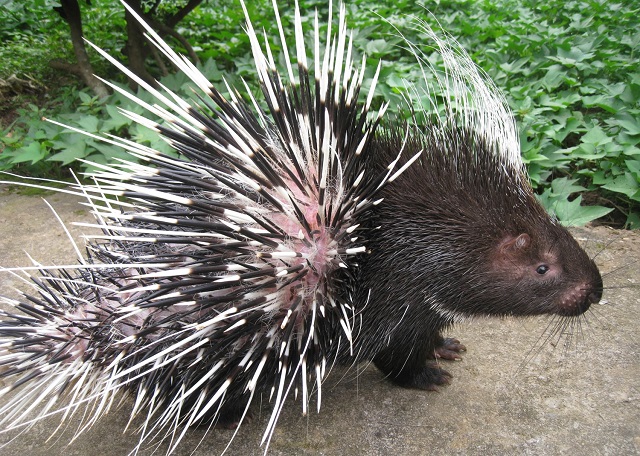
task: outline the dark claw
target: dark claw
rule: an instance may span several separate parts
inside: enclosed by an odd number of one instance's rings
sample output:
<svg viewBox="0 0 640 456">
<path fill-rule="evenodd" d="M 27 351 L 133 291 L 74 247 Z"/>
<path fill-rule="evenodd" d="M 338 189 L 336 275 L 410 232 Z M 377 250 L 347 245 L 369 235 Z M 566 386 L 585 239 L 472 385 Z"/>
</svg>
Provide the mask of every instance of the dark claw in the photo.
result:
<svg viewBox="0 0 640 456">
<path fill-rule="evenodd" d="M 445 338 L 440 346 L 436 347 L 434 350 L 434 355 L 436 359 L 455 360 L 462 360 L 460 353 L 466 351 L 466 347 L 458 340 L 453 338 Z"/>
</svg>

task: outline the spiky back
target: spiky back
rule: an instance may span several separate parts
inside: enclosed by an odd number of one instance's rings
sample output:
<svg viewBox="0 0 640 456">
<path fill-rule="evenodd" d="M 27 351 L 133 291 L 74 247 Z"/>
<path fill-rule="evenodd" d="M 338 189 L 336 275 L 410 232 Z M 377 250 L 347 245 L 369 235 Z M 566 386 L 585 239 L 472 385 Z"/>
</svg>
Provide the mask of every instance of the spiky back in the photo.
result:
<svg viewBox="0 0 640 456">
<path fill-rule="evenodd" d="M 394 162 L 382 172 L 367 172 L 364 159 L 383 109 L 370 120 L 367 116 L 375 84 L 365 104 L 357 104 L 364 68 L 355 68 L 345 22 L 345 10 L 341 6 L 335 37 L 329 21 L 324 55 L 320 55 L 320 32 L 316 16 L 312 77 L 308 68 L 300 15 L 296 5 L 295 27 L 297 76 L 288 58 L 285 36 L 275 11 L 287 60 L 287 80 L 277 71 L 268 43 L 262 47 L 247 15 L 247 29 L 267 109 L 263 111 L 254 99 L 249 105 L 235 89 L 227 99 L 185 59 L 177 55 L 148 27 L 149 39 L 177 66 L 188 75 L 204 95 L 185 101 L 166 89 L 158 90 L 141 80 L 100 49 L 100 53 L 157 98 L 152 106 L 112 84 L 113 88 L 166 121 L 161 125 L 128 111 L 125 115 L 160 132 L 172 147 L 188 160 L 174 159 L 123 138 L 104 139 L 124 147 L 143 164 L 121 161 L 92 174 L 95 185 L 77 186 L 77 193 L 86 195 L 103 233 L 89 244 L 90 258 L 72 275 L 44 272 L 32 304 L 15 304 L 31 317 L 8 316 L 12 319 L 0 328 L 12 367 L 6 376 L 26 372 L 34 387 L 29 395 L 18 396 L 3 408 L 3 425 L 18 426 L 35 406 L 41 406 L 40 417 L 57 408 L 57 401 L 48 398 L 67 390 L 72 398 L 64 417 L 85 404 L 96 404 L 81 430 L 93 424 L 123 386 L 137 390 L 132 416 L 146 414 L 140 443 L 150 436 L 175 433 L 178 425 L 187 427 L 209 417 L 215 420 L 222 406 L 236 402 L 243 404 L 242 420 L 257 390 L 270 390 L 274 398 L 274 412 L 263 437 L 268 441 L 285 398 L 292 389 L 300 391 L 305 412 L 312 381 L 319 397 L 331 347 L 350 343 L 354 312 L 351 297 L 357 254 L 365 250 L 360 225 L 376 202 L 376 194 L 397 172 Z M 32 356 L 15 354 L 28 348 Z"/>
<path fill-rule="evenodd" d="M 300 15 L 296 6 L 295 32 L 297 72 L 289 59 L 285 35 L 276 9 L 280 37 L 286 59 L 286 77 L 279 73 L 266 40 L 262 45 L 247 16 L 247 30 L 267 110 L 251 97 L 248 102 L 234 89 L 226 99 L 192 64 L 174 52 L 148 27 L 149 40 L 190 77 L 200 94 L 186 101 L 170 91 L 149 86 L 101 50 L 97 50 L 157 99 L 152 106 L 116 86 L 112 87 L 164 120 L 161 125 L 129 111 L 125 115 L 160 132 L 185 159 L 171 158 L 125 139 L 100 138 L 123 147 L 143 164 L 123 161 L 109 166 L 99 165 L 92 185 L 78 186 L 75 192 L 86 196 L 103 234 L 92 238 L 89 257 L 70 274 L 45 271 L 35 284 L 36 295 L 28 303 L 13 303 L 29 317 L 10 314 L 1 328 L 4 362 L 12 366 L 4 375 L 21 375 L 14 386 L 31 381 L 30 391 L 16 396 L 2 408 L 3 425 L 33 424 L 26 415 L 40 406 L 39 418 L 58 410 L 67 418 L 84 405 L 91 405 L 79 433 L 94 423 L 125 386 L 136 391 L 132 417 L 144 414 L 140 443 L 152 437 L 171 437 L 171 453 L 189 426 L 210 417 L 213 421 L 227 404 L 241 403 L 241 421 L 257 391 L 271 391 L 274 409 L 263 439 L 269 441 L 285 398 L 293 391 L 300 394 L 305 412 L 312 387 L 316 389 L 320 408 L 321 383 L 332 357 L 341 351 L 351 352 L 353 322 L 363 303 L 353 301 L 353 295 L 367 293 L 356 281 L 360 254 L 369 248 L 371 219 L 382 190 L 421 157 L 421 141 L 390 141 L 383 159 L 372 157 L 389 138 L 376 136 L 376 128 L 386 108 L 374 115 L 368 112 L 375 89 L 375 78 L 364 103 L 357 102 L 365 68 L 356 68 L 341 6 L 335 34 L 330 23 L 321 55 L 319 25 L 315 19 L 312 70 L 308 66 Z M 462 128 L 494 143 L 498 165 L 520 168 L 514 125 L 502 100 L 464 54 L 423 27 L 442 53 L 448 76 L 435 81 L 449 94 L 444 115 L 429 134 L 434 144 L 449 140 L 447 129 Z M 58 396 L 69 396 L 71 404 L 58 409 Z M 409 42 L 421 66 L 427 59 Z M 402 129 L 405 135 L 420 130 Z"/>
</svg>

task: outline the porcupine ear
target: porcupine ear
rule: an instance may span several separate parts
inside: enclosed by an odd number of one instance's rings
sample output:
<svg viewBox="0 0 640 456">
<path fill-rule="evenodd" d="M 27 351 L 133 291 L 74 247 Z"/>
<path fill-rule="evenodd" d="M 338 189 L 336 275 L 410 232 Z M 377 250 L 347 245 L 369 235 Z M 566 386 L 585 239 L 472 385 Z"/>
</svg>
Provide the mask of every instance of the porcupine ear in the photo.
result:
<svg viewBox="0 0 640 456">
<path fill-rule="evenodd" d="M 553 256 L 548 256 L 543 259 L 537 257 L 531 236 L 527 233 L 522 233 L 516 236 L 508 234 L 500 241 L 494 254 L 490 255 L 492 268 L 495 271 L 501 276 L 523 277 L 534 272 L 534 271 L 541 276 L 546 274 L 549 269 L 550 265 L 555 263 Z"/>
<path fill-rule="evenodd" d="M 91 262 L 77 266 L 78 271 L 107 270 L 83 280 L 73 302 L 69 294 L 47 286 L 43 307 L 66 322 L 78 320 L 88 299 L 91 317 L 59 337 L 66 348 L 78 343 L 85 351 L 71 349 L 73 365 L 58 357 L 46 370 L 37 369 L 55 349 L 29 341 L 29 350 L 42 353 L 29 359 L 34 371 L 22 364 L 19 370 L 38 377 L 37 389 L 5 406 L 4 424 L 19 426 L 26 413 L 43 403 L 42 417 L 51 413 L 56 400 L 47 401 L 47 395 L 62 391 L 82 368 L 92 382 L 78 386 L 64 416 L 86 403 L 90 410 L 79 429 L 83 430 L 93 424 L 118 390 L 127 387 L 137 391 L 131 416 L 144 415 L 140 443 L 156 437 L 170 439 L 172 452 L 189 426 L 210 416 L 242 394 L 241 422 L 259 385 L 271 391 L 274 408 L 262 441 L 269 442 L 285 399 L 292 390 L 301 395 L 303 410 L 306 414 L 310 382 L 314 383 L 320 408 L 322 381 L 338 344 L 350 344 L 354 307 L 350 300 L 357 255 L 365 250 L 360 223 L 379 200 L 378 191 L 405 169 L 396 169 L 397 158 L 382 173 L 370 174 L 363 158 L 385 107 L 368 119 L 376 78 L 363 105 L 356 103 L 365 70 L 353 64 L 351 42 L 346 31 L 345 8 L 341 5 L 336 30 L 332 24 L 332 4 L 323 55 L 317 15 L 314 28 L 313 71 L 308 67 L 300 12 L 295 4 L 296 76 L 277 9 L 275 13 L 286 61 L 285 77 L 278 70 L 266 39 L 262 46 L 243 3 L 247 29 L 266 108 L 249 94 L 250 104 L 234 88 L 227 99 L 185 58 L 178 55 L 130 9 L 147 31 L 149 41 L 190 78 L 197 89 L 189 101 L 165 88 L 153 88 L 103 51 L 92 45 L 98 52 L 156 98 L 151 104 L 112 84 L 107 84 L 163 121 L 159 123 L 132 112 L 122 111 L 131 119 L 159 132 L 184 159 L 175 159 L 124 138 L 99 138 L 125 148 L 140 164 L 122 160 L 112 165 L 95 164 L 94 185 L 79 185 L 76 193 L 86 196 L 103 234 L 91 238 Z M 51 276 L 45 281 L 66 284 L 71 278 Z M 15 319 L 17 327 L 34 324 L 35 320 Z M 47 321 L 47 332 L 55 331 L 55 324 Z M 7 331 L 6 337 L 12 341 L 16 333 Z M 27 327 L 24 334 L 40 333 Z"/>
<path fill-rule="evenodd" d="M 498 242 L 494 252 L 490 254 L 491 262 L 493 270 L 497 271 L 501 271 L 506 274 L 514 272 L 515 274 L 514 265 L 523 264 L 523 260 L 527 258 L 531 253 L 532 244 L 532 240 L 529 234 L 522 233 L 516 236 L 508 234 Z"/>
<path fill-rule="evenodd" d="M 527 233 L 523 233 L 515 237 L 509 236 L 500 243 L 498 248 L 502 254 L 507 255 L 519 255 L 519 252 L 523 252 L 529 249 L 531 245 L 531 237 Z"/>
</svg>

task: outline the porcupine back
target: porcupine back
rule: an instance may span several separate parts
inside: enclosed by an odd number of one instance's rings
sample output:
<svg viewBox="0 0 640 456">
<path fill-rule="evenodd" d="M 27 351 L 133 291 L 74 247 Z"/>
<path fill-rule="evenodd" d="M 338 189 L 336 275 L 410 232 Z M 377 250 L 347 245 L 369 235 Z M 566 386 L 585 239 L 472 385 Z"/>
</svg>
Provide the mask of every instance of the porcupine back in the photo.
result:
<svg viewBox="0 0 640 456">
<path fill-rule="evenodd" d="M 186 59 L 175 54 L 150 28 L 146 29 L 154 45 L 191 78 L 199 94 L 186 101 L 165 89 L 155 90 L 102 51 L 95 49 L 157 98 L 152 106 L 112 84 L 112 88 L 165 120 L 161 125 L 127 111 L 125 115 L 160 132 L 185 159 L 174 159 L 123 138 L 101 138 L 123 147 L 142 164 L 124 161 L 108 166 L 99 165 L 92 185 L 77 186 L 75 193 L 85 195 L 103 233 L 88 244 L 89 257 L 71 268 L 42 268 L 42 276 L 33 278 L 33 291 L 24 302 L 6 300 L 27 316 L 9 312 L 1 325 L 3 374 L 17 379 L 3 394 L 27 383 L 1 410 L 3 427 L 27 427 L 51 413 L 60 413 L 64 422 L 74 415 L 82 418 L 78 433 L 93 425 L 123 391 L 135 395 L 131 417 L 144 416 L 139 444 L 153 438 L 171 439 L 171 453 L 189 426 L 207 421 L 238 425 L 244 418 L 257 391 L 270 393 L 274 408 L 262 441 L 269 441 L 285 398 L 295 390 L 306 413 L 310 388 L 316 389 L 320 408 L 321 386 L 334 346 L 350 344 L 356 255 L 365 249 L 361 223 L 370 213 L 380 189 L 400 172 L 393 161 L 382 172 L 367 172 L 364 158 L 383 110 L 367 118 L 376 80 L 365 103 L 357 103 L 365 68 L 353 65 L 351 44 L 346 31 L 344 6 L 340 9 L 336 32 L 329 23 L 322 55 L 317 17 L 310 77 L 300 15 L 296 5 L 295 29 L 297 70 L 289 61 L 284 31 L 275 10 L 286 61 L 286 75 L 279 74 L 267 43 L 262 48 L 245 10 L 247 30 L 267 110 L 263 111 L 254 98 L 248 105 L 234 89 L 226 99 Z"/>
</svg>

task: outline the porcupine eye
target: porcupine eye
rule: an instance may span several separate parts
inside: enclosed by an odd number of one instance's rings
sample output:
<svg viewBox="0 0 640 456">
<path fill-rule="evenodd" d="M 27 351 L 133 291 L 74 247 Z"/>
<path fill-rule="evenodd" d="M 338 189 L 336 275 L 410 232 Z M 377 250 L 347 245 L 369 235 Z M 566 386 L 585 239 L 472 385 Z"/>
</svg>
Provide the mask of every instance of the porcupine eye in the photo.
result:
<svg viewBox="0 0 640 456">
<path fill-rule="evenodd" d="M 543 264 L 537 267 L 536 272 L 541 275 L 542 275 L 546 274 L 549 270 L 550 269 L 549 266 Z"/>
</svg>

